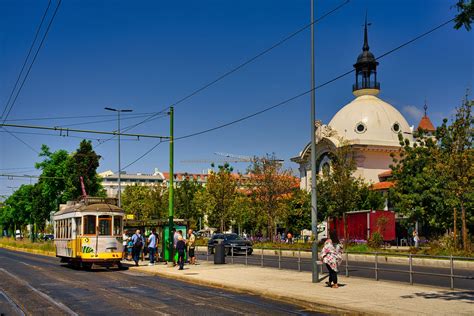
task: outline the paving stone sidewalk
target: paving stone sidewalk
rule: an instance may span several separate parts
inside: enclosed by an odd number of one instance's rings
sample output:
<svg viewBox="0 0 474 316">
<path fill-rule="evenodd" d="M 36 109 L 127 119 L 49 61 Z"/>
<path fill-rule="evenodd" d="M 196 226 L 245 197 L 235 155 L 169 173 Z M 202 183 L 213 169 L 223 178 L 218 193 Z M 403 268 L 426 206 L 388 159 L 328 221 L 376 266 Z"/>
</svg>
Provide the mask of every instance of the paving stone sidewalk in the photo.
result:
<svg viewBox="0 0 474 316">
<path fill-rule="evenodd" d="M 379 281 L 353 277 L 347 278 L 340 275 L 339 283 L 344 285 L 337 289 L 325 287 L 325 280 L 317 284 L 311 283 L 311 273 L 238 265 L 215 265 L 210 262 L 200 262 L 200 265 L 186 265 L 184 271 L 159 263 L 153 266 L 143 265 L 136 267 L 130 267 L 130 271 L 150 273 L 195 283 L 255 294 L 265 297 L 296 304 L 319 311 L 340 314 L 372 314 L 399 315 L 403 314 L 420 315 L 474 315 L 474 291 L 463 291 L 393 282 Z"/>
</svg>

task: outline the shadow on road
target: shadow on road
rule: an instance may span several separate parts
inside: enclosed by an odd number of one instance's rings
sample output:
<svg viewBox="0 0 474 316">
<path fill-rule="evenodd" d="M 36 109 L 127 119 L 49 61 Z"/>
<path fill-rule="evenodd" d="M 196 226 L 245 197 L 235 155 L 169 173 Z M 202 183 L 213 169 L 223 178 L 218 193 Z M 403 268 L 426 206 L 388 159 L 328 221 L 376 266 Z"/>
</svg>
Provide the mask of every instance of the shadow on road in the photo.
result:
<svg viewBox="0 0 474 316">
<path fill-rule="evenodd" d="M 405 295 L 400 297 L 406 299 L 420 297 L 427 299 L 441 299 L 449 301 L 463 301 L 474 304 L 474 291 L 441 291 L 437 292 L 423 292 L 415 293 L 411 295 Z"/>
</svg>

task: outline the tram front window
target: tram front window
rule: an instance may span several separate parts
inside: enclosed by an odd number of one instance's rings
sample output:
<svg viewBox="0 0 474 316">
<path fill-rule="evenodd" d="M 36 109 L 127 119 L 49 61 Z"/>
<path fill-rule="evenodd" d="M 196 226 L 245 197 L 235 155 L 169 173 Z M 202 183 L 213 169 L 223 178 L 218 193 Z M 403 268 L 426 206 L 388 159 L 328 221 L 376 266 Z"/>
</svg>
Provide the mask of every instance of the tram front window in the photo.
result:
<svg viewBox="0 0 474 316">
<path fill-rule="evenodd" d="M 114 235 L 121 236 L 122 232 L 121 233 L 122 223 L 122 217 L 120 216 L 114 216 Z"/>
<path fill-rule="evenodd" d="M 85 216 L 84 217 L 83 225 L 84 229 L 84 235 L 95 235 L 96 233 L 96 216 L 94 215 L 87 215 Z"/>
<path fill-rule="evenodd" d="M 99 216 L 99 235 L 111 235 L 111 216 L 106 215 L 103 215 Z"/>
</svg>

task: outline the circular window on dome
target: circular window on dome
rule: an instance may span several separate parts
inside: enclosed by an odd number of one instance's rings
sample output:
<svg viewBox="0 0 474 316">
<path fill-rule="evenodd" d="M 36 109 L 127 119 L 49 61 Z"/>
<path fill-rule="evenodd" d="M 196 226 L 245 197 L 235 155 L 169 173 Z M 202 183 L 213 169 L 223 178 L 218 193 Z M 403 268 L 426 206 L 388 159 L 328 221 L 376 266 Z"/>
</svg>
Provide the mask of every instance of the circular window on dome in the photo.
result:
<svg viewBox="0 0 474 316">
<path fill-rule="evenodd" d="M 392 131 L 396 133 L 399 133 L 401 130 L 400 124 L 397 122 L 393 124 L 392 127 Z"/>
<path fill-rule="evenodd" d="M 364 133 L 367 129 L 366 125 L 364 123 L 360 122 L 356 124 L 355 131 L 358 133 Z"/>
</svg>

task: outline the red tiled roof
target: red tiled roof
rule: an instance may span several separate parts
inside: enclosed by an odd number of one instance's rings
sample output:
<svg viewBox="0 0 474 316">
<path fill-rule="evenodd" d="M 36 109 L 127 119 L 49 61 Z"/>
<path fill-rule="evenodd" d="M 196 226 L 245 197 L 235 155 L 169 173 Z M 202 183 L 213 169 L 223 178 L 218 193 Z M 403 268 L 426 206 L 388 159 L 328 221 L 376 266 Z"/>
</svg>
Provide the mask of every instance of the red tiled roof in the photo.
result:
<svg viewBox="0 0 474 316">
<path fill-rule="evenodd" d="M 372 185 L 371 188 L 373 190 L 386 190 L 394 186 L 394 182 L 390 181 L 382 181 L 384 182 L 379 182 Z"/>
<path fill-rule="evenodd" d="M 378 174 L 379 179 L 380 178 L 384 178 L 392 176 L 392 170 L 387 170 L 383 172 Z"/>
<path fill-rule="evenodd" d="M 433 132 L 436 130 L 434 126 L 428 116 L 424 115 L 426 116 L 423 116 L 419 124 L 417 129 L 419 130 L 421 129 L 429 132 Z"/>
</svg>

